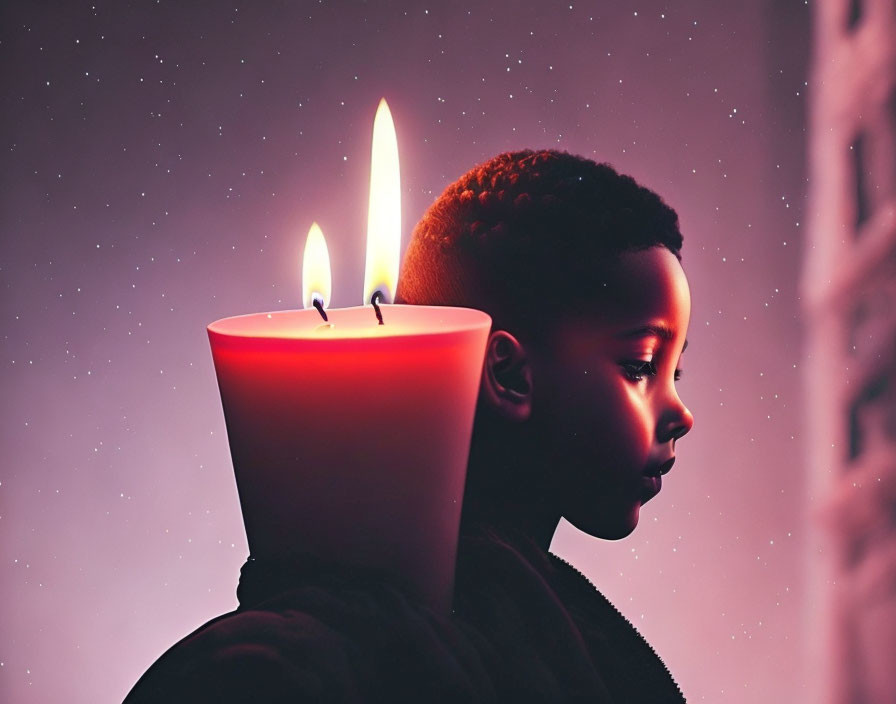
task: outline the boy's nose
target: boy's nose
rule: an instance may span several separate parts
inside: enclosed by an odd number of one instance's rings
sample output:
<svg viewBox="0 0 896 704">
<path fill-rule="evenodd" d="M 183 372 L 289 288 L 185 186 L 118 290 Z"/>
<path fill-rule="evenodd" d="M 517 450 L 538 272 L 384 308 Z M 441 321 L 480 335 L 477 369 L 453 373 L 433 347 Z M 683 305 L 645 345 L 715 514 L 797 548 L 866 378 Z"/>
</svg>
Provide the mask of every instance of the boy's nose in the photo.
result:
<svg viewBox="0 0 896 704">
<path fill-rule="evenodd" d="M 694 423 L 693 415 L 676 395 L 670 408 L 668 408 L 661 418 L 657 430 L 659 442 L 666 442 L 679 439 L 690 431 Z"/>
</svg>

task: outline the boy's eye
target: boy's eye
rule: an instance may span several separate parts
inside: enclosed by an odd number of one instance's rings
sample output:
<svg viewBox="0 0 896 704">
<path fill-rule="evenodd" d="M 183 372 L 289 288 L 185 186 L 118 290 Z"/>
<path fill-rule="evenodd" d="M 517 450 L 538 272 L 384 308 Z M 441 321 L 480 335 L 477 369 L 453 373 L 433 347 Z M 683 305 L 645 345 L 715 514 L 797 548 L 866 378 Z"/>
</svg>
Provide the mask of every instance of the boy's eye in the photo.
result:
<svg viewBox="0 0 896 704">
<path fill-rule="evenodd" d="M 655 376 L 657 372 L 656 364 L 652 361 L 633 360 L 629 361 L 619 362 L 627 378 L 637 382 L 642 380 L 646 376 Z"/>
<path fill-rule="evenodd" d="M 627 378 L 633 381 L 639 382 L 646 376 L 656 376 L 658 372 L 655 362 L 651 361 L 636 360 L 620 362 Z M 682 376 L 682 369 L 675 369 L 673 377 L 674 381 L 679 381 Z"/>
</svg>

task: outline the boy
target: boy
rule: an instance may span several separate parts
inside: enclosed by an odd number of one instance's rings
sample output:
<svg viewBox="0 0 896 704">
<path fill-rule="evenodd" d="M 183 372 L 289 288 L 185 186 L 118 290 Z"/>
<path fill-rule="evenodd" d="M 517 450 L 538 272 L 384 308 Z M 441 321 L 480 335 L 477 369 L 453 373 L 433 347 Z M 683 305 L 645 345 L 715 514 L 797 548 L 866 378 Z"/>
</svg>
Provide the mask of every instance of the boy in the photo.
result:
<svg viewBox="0 0 896 704">
<path fill-rule="evenodd" d="M 525 151 L 503 154 L 470 171 L 444 192 L 417 226 L 404 261 L 396 297 L 399 303 L 466 306 L 483 309 L 493 316 L 474 427 L 463 509 L 455 604 L 460 618 L 520 653 L 496 659 L 489 671 L 508 671 L 498 690 L 545 700 L 590 696 L 615 701 L 681 701 L 681 696 L 661 662 L 634 629 L 579 573 L 547 552 L 560 516 L 594 537 L 622 539 L 636 527 L 641 506 L 655 496 L 674 461 L 675 441 L 689 431 L 694 420 L 675 390 L 690 312 L 690 294 L 679 260 L 682 241 L 676 214 L 656 195 L 605 165 L 563 153 Z M 544 677 L 532 675 L 528 660 L 548 664 Z M 518 614 L 484 607 L 495 604 L 521 604 Z M 581 670 L 557 677 L 578 656 Z M 530 606 L 541 599 L 545 612 L 534 616 Z M 551 628 L 539 629 L 552 607 Z M 561 634 L 564 615 L 573 624 Z"/>
<path fill-rule="evenodd" d="M 633 627 L 572 567 L 547 552 L 560 516 L 592 535 L 616 540 L 634 530 L 641 505 L 655 495 L 673 461 L 675 441 L 689 430 L 693 421 L 674 390 L 691 304 L 678 257 L 681 241 L 676 215 L 656 195 L 606 166 L 559 152 L 503 154 L 468 173 L 444 192 L 414 231 L 396 294 L 396 302 L 479 307 L 493 316 L 474 427 L 459 542 L 454 611 L 449 620 L 430 613 L 379 576 L 312 561 L 288 567 L 246 562 L 237 592 L 241 608 L 206 624 L 165 653 L 134 687 L 126 702 L 324 701 L 329 702 L 682 702 L 682 697 L 666 669 Z"/>
</svg>

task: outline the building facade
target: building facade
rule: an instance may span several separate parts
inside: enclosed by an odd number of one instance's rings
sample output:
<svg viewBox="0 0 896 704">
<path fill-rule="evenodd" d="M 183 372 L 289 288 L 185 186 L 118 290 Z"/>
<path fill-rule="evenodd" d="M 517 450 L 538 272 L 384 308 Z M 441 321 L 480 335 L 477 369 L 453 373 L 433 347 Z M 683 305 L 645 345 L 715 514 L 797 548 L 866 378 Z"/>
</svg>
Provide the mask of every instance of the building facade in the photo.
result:
<svg viewBox="0 0 896 704">
<path fill-rule="evenodd" d="M 814 44 L 810 77 L 809 144 L 809 221 L 801 286 L 807 332 L 804 374 L 808 415 L 808 485 L 811 534 L 808 568 L 809 599 L 806 613 L 809 649 L 809 701 L 836 704 L 896 702 L 896 465 L 896 3 L 892 0 L 819 0 L 814 7 Z"/>
</svg>

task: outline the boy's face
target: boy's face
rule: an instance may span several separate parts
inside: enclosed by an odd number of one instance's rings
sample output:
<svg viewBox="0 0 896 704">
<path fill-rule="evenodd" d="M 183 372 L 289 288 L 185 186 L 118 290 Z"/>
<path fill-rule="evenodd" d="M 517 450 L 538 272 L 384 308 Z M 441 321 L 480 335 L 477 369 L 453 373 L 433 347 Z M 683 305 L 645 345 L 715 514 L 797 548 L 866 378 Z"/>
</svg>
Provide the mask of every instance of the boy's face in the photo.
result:
<svg viewBox="0 0 896 704">
<path fill-rule="evenodd" d="M 608 294 L 597 316 L 566 316 L 547 351 L 533 355 L 533 419 L 540 417 L 539 429 L 544 429 L 552 462 L 548 470 L 554 472 L 557 509 L 575 526 L 592 535 L 613 540 L 628 535 L 637 525 L 641 505 L 655 496 L 661 485 L 660 473 L 675 454 L 675 440 L 690 430 L 694 420 L 675 390 L 690 316 L 690 292 L 679 260 L 663 246 L 623 254 L 602 278 Z"/>
</svg>

